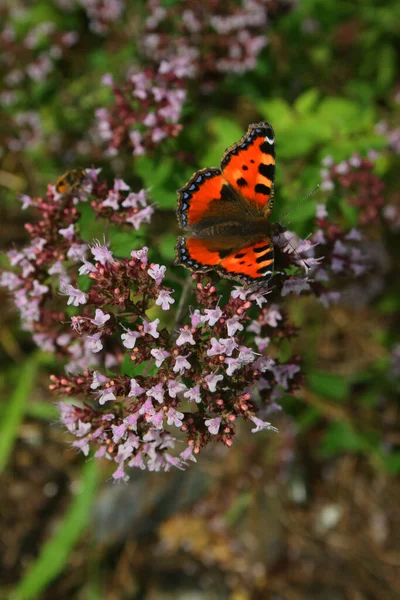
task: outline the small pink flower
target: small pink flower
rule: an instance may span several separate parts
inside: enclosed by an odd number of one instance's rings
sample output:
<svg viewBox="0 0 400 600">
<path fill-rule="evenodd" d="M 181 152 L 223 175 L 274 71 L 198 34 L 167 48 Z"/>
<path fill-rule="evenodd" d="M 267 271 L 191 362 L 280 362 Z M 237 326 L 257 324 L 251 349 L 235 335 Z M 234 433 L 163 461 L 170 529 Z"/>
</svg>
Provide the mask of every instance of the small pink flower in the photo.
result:
<svg viewBox="0 0 400 600">
<path fill-rule="evenodd" d="M 72 241 L 73 238 L 75 234 L 74 229 L 74 224 L 72 224 L 67 227 L 68 228 L 60 229 L 59 229 L 58 233 L 67 240 Z"/>
<path fill-rule="evenodd" d="M 235 335 L 237 331 L 242 331 L 244 327 L 243 326 L 240 322 L 240 316 L 236 315 L 226 321 L 226 323 L 228 335 L 230 337 Z"/>
<path fill-rule="evenodd" d="M 94 390 L 98 388 L 104 383 L 108 382 L 109 378 L 100 373 L 94 370 L 92 378 L 92 382 L 90 386 L 90 388 Z"/>
<path fill-rule="evenodd" d="M 168 390 L 169 395 L 173 398 L 177 398 L 177 394 L 187 391 L 186 385 L 181 382 L 179 382 L 175 380 L 168 380 L 167 384 Z"/>
<path fill-rule="evenodd" d="M 149 389 L 146 393 L 147 396 L 150 397 L 154 398 L 156 401 L 160 403 L 160 404 L 164 402 L 164 391 L 163 384 L 159 383 Z"/>
<path fill-rule="evenodd" d="M 142 249 L 136 251 L 132 251 L 131 253 L 131 257 L 138 260 L 145 266 L 148 264 L 148 249 L 145 245 Z"/>
<path fill-rule="evenodd" d="M 306 291 L 310 290 L 310 286 L 308 282 L 304 279 L 297 277 L 291 277 L 284 282 L 281 293 L 283 297 L 291 293 L 296 295 L 300 295 L 302 291 Z"/>
<path fill-rule="evenodd" d="M 101 333 L 97 333 L 86 337 L 86 347 L 94 353 L 100 352 L 103 348 L 103 345 L 101 341 Z"/>
<path fill-rule="evenodd" d="M 114 393 L 114 388 L 103 389 L 99 394 L 98 399 L 100 405 L 104 405 L 107 402 L 116 400 L 116 397 Z"/>
<path fill-rule="evenodd" d="M 251 433 L 256 433 L 263 430 L 270 430 L 278 433 L 278 429 L 272 426 L 271 423 L 262 421 L 262 420 L 254 416 L 251 416 L 250 418 L 256 426 L 255 428 L 251 429 Z"/>
<path fill-rule="evenodd" d="M 169 310 L 171 305 L 176 302 L 175 301 L 171 296 L 171 291 L 167 290 L 161 290 L 156 300 L 156 305 L 161 306 L 162 310 Z"/>
<path fill-rule="evenodd" d="M 180 330 L 180 334 L 176 341 L 176 346 L 181 346 L 187 343 L 194 346 L 196 343 L 193 337 L 193 335 L 190 329 L 182 328 Z"/>
<path fill-rule="evenodd" d="M 167 412 L 166 414 L 167 418 L 167 424 L 170 425 L 174 425 L 179 428 L 182 427 L 183 422 L 182 420 L 184 417 L 184 413 L 175 410 L 174 408 L 170 407 Z"/>
<path fill-rule="evenodd" d="M 191 365 L 187 359 L 187 356 L 182 356 L 178 355 L 175 359 L 175 363 L 173 369 L 174 372 L 177 373 L 182 376 L 185 370 L 191 368 Z"/>
<path fill-rule="evenodd" d="M 200 389 L 200 385 L 197 385 L 192 388 L 187 390 L 184 394 L 184 397 L 188 399 L 188 401 L 196 401 L 194 402 L 199 403 L 202 401 Z"/>
<path fill-rule="evenodd" d="M 147 271 L 151 278 L 155 280 L 157 285 L 160 285 L 165 275 L 166 268 L 165 266 L 161 266 L 158 264 L 152 264 L 150 268 Z"/>
<path fill-rule="evenodd" d="M 82 304 L 87 304 L 87 294 L 69 284 L 65 284 L 65 282 L 60 282 L 60 293 L 69 296 L 67 303 L 67 305 L 72 305 L 76 307 Z"/>
<path fill-rule="evenodd" d="M 158 331 L 157 332 L 157 327 L 160 321 L 160 319 L 156 319 L 153 321 L 144 321 L 143 324 L 143 330 L 145 334 L 147 334 L 151 335 L 155 339 L 159 338 L 160 335 Z"/>
<path fill-rule="evenodd" d="M 201 318 L 202 323 L 207 323 L 207 321 L 210 326 L 214 326 L 222 316 L 223 315 L 222 310 L 218 307 L 212 310 L 210 309 L 205 309 L 204 312 L 205 313 Z"/>
<path fill-rule="evenodd" d="M 220 426 L 222 419 L 218 417 L 217 418 L 213 418 L 211 419 L 205 420 L 205 425 L 206 425 L 208 429 L 210 434 L 215 435 L 217 435 L 219 431 Z"/>
<path fill-rule="evenodd" d="M 223 375 L 210 374 L 206 376 L 205 375 L 204 379 L 207 384 L 208 388 L 210 392 L 215 392 L 218 382 L 223 380 Z"/>
<path fill-rule="evenodd" d="M 96 246 L 91 247 L 91 251 L 95 260 L 103 266 L 107 266 L 105 265 L 114 263 L 114 259 L 111 252 L 107 247 L 102 245 L 98 243 Z"/>
<path fill-rule="evenodd" d="M 96 309 L 94 319 L 90 319 L 92 320 L 90 321 L 98 327 L 103 327 L 104 325 L 111 317 L 110 315 L 105 313 L 100 309 Z"/>
<path fill-rule="evenodd" d="M 132 378 L 130 381 L 130 390 L 128 396 L 129 397 L 136 397 L 144 393 L 145 389 L 140 386 L 136 380 L 137 379 Z"/>
<path fill-rule="evenodd" d="M 170 353 L 161 349 L 156 348 L 151 350 L 151 355 L 156 359 L 155 363 L 157 367 L 160 367 L 166 358 L 170 356 Z"/>
<path fill-rule="evenodd" d="M 134 348 L 136 343 L 136 340 L 140 337 L 140 333 L 127 329 L 126 330 L 121 336 L 121 339 L 123 343 L 123 346 L 130 350 Z"/>
</svg>

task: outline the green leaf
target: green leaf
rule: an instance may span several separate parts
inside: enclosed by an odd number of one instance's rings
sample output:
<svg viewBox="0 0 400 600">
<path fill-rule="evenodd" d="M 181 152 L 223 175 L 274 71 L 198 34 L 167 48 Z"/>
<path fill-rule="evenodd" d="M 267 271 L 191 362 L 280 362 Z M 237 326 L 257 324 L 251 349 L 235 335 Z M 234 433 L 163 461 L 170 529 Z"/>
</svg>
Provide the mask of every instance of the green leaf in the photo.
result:
<svg viewBox="0 0 400 600">
<path fill-rule="evenodd" d="M 79 540 L 91 518 L 93 503 L 96 493 L 99 476 L 99 466 L 93 459 L 83 465 L 82 474 L 82 489 L 74 498 L 62 521 L 51 538 L 42 546 L 39 556 L 25 574 L 12 595 L 12 600 L 29 600 L 37 598 L 46 588 L 63 570 L 75 545 Z"/>
<path fill-rule="evenodd" d="M 143 234 L 143 230 L 139 231 L 134 230 L 133 228 L 128 231 L 120 231 L 122 229 L 114 226 L 110 228 L 107 236 L 110 241 L 111 251 L 117 257 L 125 258 L 129 256 L 132 250 L 138 249 L 139 247 L 143 246 L 144 241 Z"/>
<path fill-rule="evenodd" d="M 312 89 L 308 90 L 298 97 L 294 104 L 295 109 L 298 114 L 304 116 L 302 115 L 307 115 L 314 109 L 318 102 L 320 95 L 319 91 L 313 87 Z"/>
<path fill-rule="evenodd" d="M 41 353 L 36 353 L 26 360 L 26 362 L 21 367 L 16 388 L 10 395 L 0 428 L 0 473 L 4 470 L 15 443 L 25 413 L 28 400 L 33 388 L 40 362 Z"/>
<path fill-rule="evenodd" d="M 211 135 L 211 139 L 210 143 L 207 147 L 207 151 L 203 156 L 200 164 L 212 167 L 219 166 L 223 152 L 230 146 L 239 140 L 243 136 L 244 132 L 243 128 L 238 122 L 233 119 L 219 117 L 209 121 L 208 126 Z"/>
<path fill-rule="evenodd" d="M 331 424 L 329 428 L 325 433 L 322 440 L 320 448 L 322 456 L 328 457 L 343 452 L 371 452 L 371 443 L 366 437 L 353 430 L 352 426 L 349 423 L 338 421 Z"/>
<path fill-rule="evenodd" d="M 121 368 L 121 374 L 126 375 L 132 378 L 141 375 L 146 374 L 146 376 L 151 376 L 157 373 L 157 368 L 155 364 L 154 360 L 149 360 L 142 362 L 138 364 L 130 360 L 130 354 L 125 354 L 123 362 Z"/>
<path fill-rule="evenodd" d="M 136 159 L 135 165 L 137 174 L 142 178 L 145 187 L 150 189 L 150 193 L 153 200 L 157 203 L 160 208 L 171 208 L 175 207 L 176 201 L 176 186 L 174 175 L 176 169 L 176 165 L 173 158 L 164 157 L 155 164 L 155 160 L 145 156 L 141 156 Z"/>
<path fill-rule="evenodd" d="M 350 389 L 350 382 L 337 375 L 325 372 L 312 371 L 307 376 L 308 387 L 315 393 L 325 398 L 341 402 L 345 400 L 349 397 Z"/>
</svg>

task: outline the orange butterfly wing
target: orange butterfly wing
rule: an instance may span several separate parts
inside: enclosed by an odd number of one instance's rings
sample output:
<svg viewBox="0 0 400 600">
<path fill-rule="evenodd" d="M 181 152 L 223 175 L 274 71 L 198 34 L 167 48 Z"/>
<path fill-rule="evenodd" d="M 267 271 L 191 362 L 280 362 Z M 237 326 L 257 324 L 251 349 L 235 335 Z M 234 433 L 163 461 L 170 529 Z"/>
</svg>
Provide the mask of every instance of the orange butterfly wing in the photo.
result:
<svg viewBox="0 0 400 600">
<path fill-rule="evenodd" d="M 250 203 L 255 205 L 257 210 L 263 212 L 265 216 L 268 216 L 272 208 L 274 178 L 275 180 L 275 138 L 273 128 L 266 121 L 250 125 L 246 134 L 235 144 L 226 150 L 221 162 L 222 173 L 228 182 Z"/>
<path fill-rule="evenodd" d="M 246 285 L 268 279 L 273 275 L 274 251 L 271 239 L 266 236 L 251 240 L 216 238 L 206 239 L 182 236 L 178 238 L 177 247 L 177 264 L 181 264 L 196 272 L 206 272 L 212 269 L 217 271 L 223 277 L 236 280 Z"/>
</svg>

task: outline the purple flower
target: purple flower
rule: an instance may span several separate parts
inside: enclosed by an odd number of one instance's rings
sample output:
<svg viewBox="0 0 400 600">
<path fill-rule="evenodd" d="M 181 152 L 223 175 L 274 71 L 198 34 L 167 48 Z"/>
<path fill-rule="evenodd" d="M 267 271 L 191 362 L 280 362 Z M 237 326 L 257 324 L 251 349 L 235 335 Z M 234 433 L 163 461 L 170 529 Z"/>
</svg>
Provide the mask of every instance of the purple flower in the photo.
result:
<svg viewBox="0 0 400 600">
<path fill-rule="evenodd" d="M 167 418 L 167 424 L 170 425 L 174 425 L 179 428 L 182 427 L 183 422 L 182 420 L 184 417 L 184 413 L 177 411 L 171 407 L 170 407 L 167 412 L 166 414 Z"/>
<path fill-rule="evenodd" d="M 251 416 L 250 418 L 256 426 L 255 428 L 251 429 L 251 433 L 256 433 L 263 430 L 270 430 L 278 433 L 278 429 L 272 426 L 271 423 L 262 421 L 262 420 L 254 416 Z"/>
<path fill-rule="evenodd" d="M 220 426 L 222 419 L 218 417 L 210 419 L 206 420 L 205 421 L 205 425 L 206 425 L 208 429 L 210 434 L 214 435 L 218 434 Z"/>
<path fill-rule="evenodd" d="M 137 379 L 132 378 L 130 381 L 130 390 L 128 396 L 129 397 L 137 397 L 145 392 L 145 389 L 140 386 L 136 380 Z"/>
<path fill-rule="evenodd" d="M 69 296 L 67 303 L 67 305 L 72 305 L 76 307 L 82 304 L 87 304 L 87 294 L 69 284 L 64 283 L 66 282 L 60 282 L 60 294 Z"/>
<path fill-rule="evenodd" d="M 152 264 L 150 268 L 147 271 L 151 278 L 155 280 L 157 285 L 160 285 L 165 275 L 166 268 L 165 266 L 161 266 L 158 264 Z"/>
<path fill-rule="evenodd" d="M 176 341 L 176 346 L 181 346 L 187 343 L 188 343 L 194 346 L 196 342 L 195 341 L 193 337 L 193 335 L 190 329 L 185 328 L 181 328 L 180 330 L 180 334 Z"/>
<path fill-rule="evenodd" d="M 300 367 L 295 364 L 286 364 L 282 365 L 275 365 L 272 369 L 276 380 L 278 385 L 280 385 L 286 389 L 288 388 L 288 379 L 292 379 L 296 373 L 300 372 Z"/>
<path fill-rule="evenodd" d="M 204 379 L 207 384 L 208 388 L 210 392 L 215 392 L 218 382 L 223 380 L 223 375 L 210 374 L 206 376 L 205 375 Z"/>
<path fill-rule="evenodd" d="M 160 404 L 164 402 L 164 391 L 163 384 L 159 383 L 149 389 L 146 393 L 147 396 L 150 397 L 154 398 L 156 401 L 160 403 Z"/>
<path fill-rule="evenodd" d="M 237 331 L 242 331 L 244 327 L 243 326 L 240 322 L 240 318 L 238 315 L 234 315 L 234 316 L 226 321 L 226 323 L 228 335 L 230 337 L 235 335 Z"/>
<path fill-rule="evenodd" d="M 75 234 L 74 229 L 74 224 L 72 224 L 67 227 L 68 228 L 59 229 L 58 233 L 63 237 L 69 241 L 73 241 L 72 240 Z"/>
<path fill-rule="evenodd" d="M 96 271 L 96 267 L 91 263 L 85 259 L 83 259 L 83 264 L 79 269 L 79 275 L 85 275 Z"/>
<path fill-rule="evenodd" d="M 98 262 L 103 266 L 114 263 L 114 259 L 111 252 L 107 247 L 97 243 L 96 245 L 90 248 L 93 255 L 94 259 Z"/>
<path fill-rule="evenodd" d="M 90 388 L 94 390 L 98 388 L 104 383 L 108 382 L 109 378 L 96 371 L 93 372 L 92 381 Z"/>
<path fill-rule="evenodd" d="M 175 380 L 168 380 L 167 384 L 168 390 L 169 395 L 173 398 L 176 398 L 178 394 L 187 390 L 186 385 L 181 382 L 179 382 Z"/>
<path fill-rule="evenodd" d="M 148 249 L 145 245 L 142 249 L 136 251 L 132 251 L 131 253 L 131 257 L 140 261 L 142 265 L 146 266 L 148 263 Z"/>
<path fill-rule="evenodd" d="M 162 310 L 169 310 L 171 304 L 175 303 L 175 299 L 172 298 L 171 295 L 172 292 L 168 290 L 161 290 L 156 300 L 156 305 L 161 306 Z"/>
<path fill-rule="evenodd" d="M 134 348 L 136 343 L 136 340 L 140 337 L 140 333 L 127 329 L 126 329 L 125 333 L 122 334 L 121 337 L 123 344 L 123 346 L 130 350 Z"/>
<path fill-rule="evenodd" d="M 104 326 L 104 325 L 111 317 L 110 315 L 105 313 L 100 309 L 96 309 L 95 314 L 95 318 L 90 321 L 97 326 L 99 328 Z"/>
<path fill-rule="evenodd" d="M 189 389 L 184 393 L 184 397 L 188 399 L 188 401 L 194 401 L 199 404 L 202 400 L 201 396 L 200 387 L 199 385 L 195 385 L 193 388 Z"/>
<path fill-rule="evenodd" d="M 218 307 L 212 310 L 210 309 L 205 309 L 204 312 L 205 313 L 201 318 L 201 322 L 203 323 L 207 323 L 207 321 L 210 326 L 214 326 L 222 316 L 223 314 L 222 310 Z"/>
<path fill-rule="evenodd" d="M 95 333 L 97 334 L 90 335 L 86 337 L 86 344 L 87 348 L 91 350 L 94 353 L 100 352 L 103 348 L 103 345 L 101 341 L 101 333 Z"/>
<path fill-rule="evenodd" d="M 317 204 L 316 207 L 316 217 L 319 219 L 325 219 L 328 215 L 325 204 Z"/>
<path fill-rule="evenodd" d="M 166 358 L 170 356 L 170 353 L 161 349 L 153 348 L 150 353 L 156 359 L 155 363 L 157 367 L 160 367 Z"/>
<path fill-rule="evenodd" d="M 224 362 L 228 365 L 226 372 L 228 376 L 232 376 L 235 371 L 241 368 L 241 367 L 243 363 L 237 358 L 226 358 Z"/>
<path fill-rule="evenodd" d="M 115 388 L 111 387 L 103 390 L 99 392 L 98 399 L 100 405 L 103 405 L 107 402 L 116 400 L 116 397 L 114 393 L 115 389 Z"/>
<path fill-rule="evenodd" d="M 178 355 L 175 359 L 175 363 L 173 369 L 174 372 L 177 373 L 182 376 L 185 370 L 191 368 L 191 364 L 188 361 L 186 357 L 190 355 L 182 356 Z"/>
<path fill-rule="evenodd" d="M 153 321 L 144 321 L 143 324 L 143 330 L 145 334 L 147 334 L 151 335 L 155 339 L 159 338 L 160 335 L 158 331 L 157 332 L 157 327 L 160 321 L 160 319 L 156 319 Z"/>
</svg>

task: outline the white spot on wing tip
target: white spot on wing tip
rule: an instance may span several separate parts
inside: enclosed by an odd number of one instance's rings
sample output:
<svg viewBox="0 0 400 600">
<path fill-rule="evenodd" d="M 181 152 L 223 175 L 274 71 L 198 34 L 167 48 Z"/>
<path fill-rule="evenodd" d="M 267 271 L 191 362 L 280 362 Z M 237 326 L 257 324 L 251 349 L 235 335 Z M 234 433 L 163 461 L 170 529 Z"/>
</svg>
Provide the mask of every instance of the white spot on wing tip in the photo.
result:
<svg viewBox="0 0 400 600">
<path fill-rule="evenodd" d="M 265 139 L 265 141 L 272 145 L 274 142 L 274 140 L 269 138 L 266 136 Z"/>
</svg>

